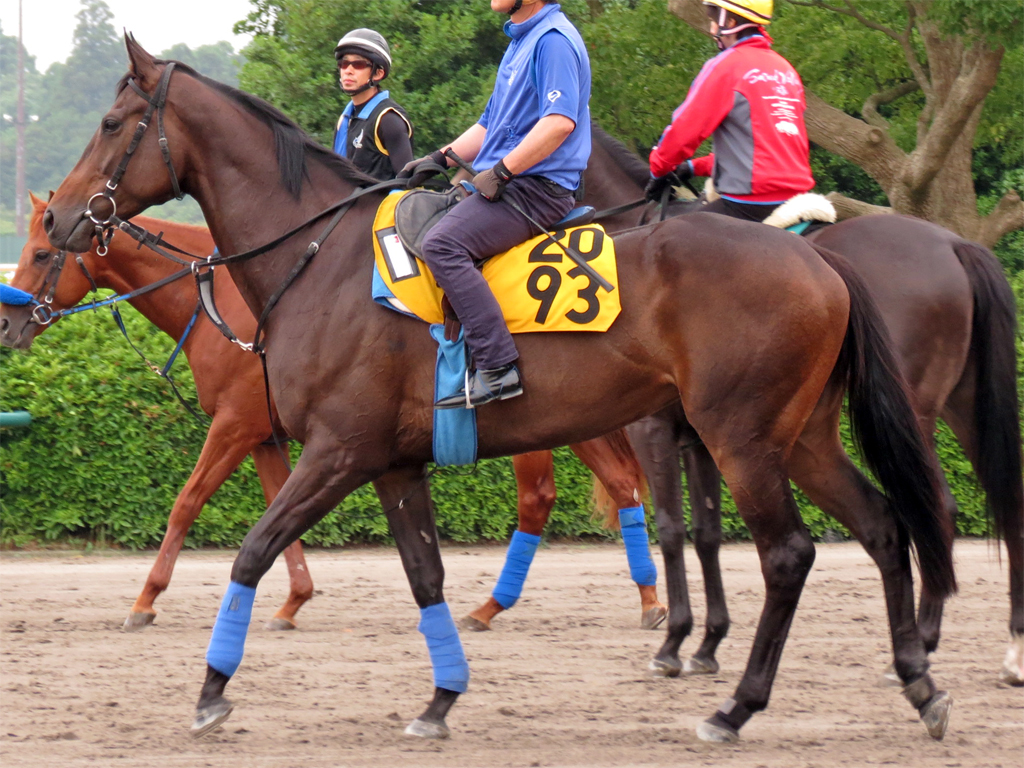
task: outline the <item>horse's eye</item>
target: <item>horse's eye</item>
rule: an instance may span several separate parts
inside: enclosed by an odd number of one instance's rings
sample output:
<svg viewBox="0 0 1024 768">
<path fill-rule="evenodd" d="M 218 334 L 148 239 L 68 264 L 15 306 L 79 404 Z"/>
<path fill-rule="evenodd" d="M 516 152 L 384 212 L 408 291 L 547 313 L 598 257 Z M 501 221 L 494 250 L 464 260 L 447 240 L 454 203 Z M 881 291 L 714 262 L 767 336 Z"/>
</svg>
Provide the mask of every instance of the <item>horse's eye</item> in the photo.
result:
<svg viewBox="0 0 1024 768">
<path fill-rule="evenodd" d="M 48 260 L 53 256 L 50 252 L 46 250 L 38 250 L 34 256 L 35 262 L 40 263 Z"/>
<path fill-rule="evenodd" d="M 114 133 L 121 128 L 121 122 L 111 117 L 106 117 L 102 123 L 102 128 L 105 133 Z"/>
</svg>

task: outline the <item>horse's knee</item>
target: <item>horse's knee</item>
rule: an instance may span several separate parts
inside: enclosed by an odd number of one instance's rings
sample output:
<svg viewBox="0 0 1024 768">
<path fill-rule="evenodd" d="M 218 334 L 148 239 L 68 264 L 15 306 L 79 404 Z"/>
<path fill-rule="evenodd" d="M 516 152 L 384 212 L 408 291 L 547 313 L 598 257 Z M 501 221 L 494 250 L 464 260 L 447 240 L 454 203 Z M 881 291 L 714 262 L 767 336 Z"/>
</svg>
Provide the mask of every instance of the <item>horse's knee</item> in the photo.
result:
<svg viewBox="0 0 1024 768">
<path fill-rule="evenodd" d="M 791 534 L 784 543 L 774 547 L 768 552 L 766 560 L 765 578 L 768 586 L 782 590 L 799 590 L 803 585 L 815 559 L 815 549 L 812 541 L 805 530 Z"/>
<path fill-rule="evenodd" d="M 672 553 L 681 553 L 685 544 L 686 532 L 685 523 L 681 517 L 675 517 L 657 510 L 656 515 L 656 522 L 659 540 L 663 552 Z"/>
<path fill-rule="evenodd" d="M 707 558 L 717 556 L 721 546 L 722 534 L 720 525 L 716 526 L 704 525 L 695 525 L 692 533 L 694 546 L 699 558 L 703 563 Z"/>
</svg>

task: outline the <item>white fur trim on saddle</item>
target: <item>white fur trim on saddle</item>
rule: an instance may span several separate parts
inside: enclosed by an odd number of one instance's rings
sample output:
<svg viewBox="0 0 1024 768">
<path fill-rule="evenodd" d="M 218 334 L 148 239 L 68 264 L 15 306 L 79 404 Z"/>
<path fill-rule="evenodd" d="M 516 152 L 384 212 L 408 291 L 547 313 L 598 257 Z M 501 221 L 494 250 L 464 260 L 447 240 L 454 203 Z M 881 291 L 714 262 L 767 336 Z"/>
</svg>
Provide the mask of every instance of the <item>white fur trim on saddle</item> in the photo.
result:
<svg viewBox="0 0 1024 768">
<path fill-rule="evenodd" d="M 837 213 L 832 203 L 824 196 L 814 193 L 805 193 L 796 196 L 783 203 L 769 216 L 762 222 L 767 225 L 783 229 L 803 221 L 818 221 L 835 223 L 837 219 Z M 708 177 L 704 186 L 704 195 L 707 202 L 713 202 L 721 197 L 714 186 L 713 178 Z"/>
<path fill-rule="evenodd" d="M 822 195 L 813 193 L 804 193 L 796 196 L 788 200 L 773 211 L 771 215 L 764 219 L 763 223 L 777 228 L 784 229 L 804 221 L 818 221 L 834 223 L 837 217 L 835 209 L 832 203 Z"/>
</svg>

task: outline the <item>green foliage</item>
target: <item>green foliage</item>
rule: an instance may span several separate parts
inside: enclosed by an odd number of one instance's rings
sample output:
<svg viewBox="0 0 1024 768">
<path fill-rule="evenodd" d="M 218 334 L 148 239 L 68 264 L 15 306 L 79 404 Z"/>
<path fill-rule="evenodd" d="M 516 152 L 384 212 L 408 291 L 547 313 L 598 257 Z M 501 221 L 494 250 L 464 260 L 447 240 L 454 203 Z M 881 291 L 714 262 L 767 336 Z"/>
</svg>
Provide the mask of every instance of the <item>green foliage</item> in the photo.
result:
<svg viewBox="0 0 1024 768">
<path fill-rule="evenodd" d="M 123 340 L 105 310 L 64 319 L 37 339 L 29 353 L 0 349 L 0 411 L 27 410 L 34 416 L 31 428 L 0 429 L 0 544 L 15 545 L 91 542 L 133 548 L 156 546 L 160 542 L 171 506 L 196 462 L 206 431 L 176 402 L 166 384 L 149 371 Z M 439 532 L 445 539 L 462 542 L 506 539 L 516 523 L 516 488 L 510 458 L 481 462 L 474 468 L 444 468 L 430 478 Z M 186 546 L 237 546 L 265 508 L 254 466 L 248 458 L 207 504 L 186 540 Z M 554 454 L 558 499 L 546 533 L 550 537 L 608 536 L 591 517 L 591 475 L 566 448 Z M 371 486 L 357 490 L 302 538 L 308 543 L 323 546 L 390 541 L 387 524 Z M 945 426 L 939 433 L 939 453 L 961 510 L 960 532 L 978 536 L 988 531 L 982 496 L 967 461 Z M 154 361 L 165 361 L 174 344 L 129 307 L 123 311 L 130 338 Z M 808 529 L 817 538 L 843 533 L 843 528 L 796 493 Z M 723 494 L 723 532 L 728 539 L 750 537 L 726 489 Z M 186 397 L 194 400 L 191 375 L 180 362 L 174 376 Z M 1024 302 L 1024 273 L 1013 278 L 1018 301 Z M 1018 363 L 1024 366 L 1024 339 L 1018 336 Z M 852 453 L 846 425 L 843 438 Z"/>
</svg>

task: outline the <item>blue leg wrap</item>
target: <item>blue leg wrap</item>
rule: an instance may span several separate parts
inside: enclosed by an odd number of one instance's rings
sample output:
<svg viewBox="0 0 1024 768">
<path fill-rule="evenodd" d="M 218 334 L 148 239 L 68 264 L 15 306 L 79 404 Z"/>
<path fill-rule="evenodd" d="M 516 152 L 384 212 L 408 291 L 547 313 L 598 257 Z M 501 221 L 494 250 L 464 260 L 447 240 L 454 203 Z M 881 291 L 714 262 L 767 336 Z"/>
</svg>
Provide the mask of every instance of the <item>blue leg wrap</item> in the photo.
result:
<svg viewBox="0 0 1024 768">
<path fill-rule="evenodd" d="M 447 602 L 443 602 L 421 609 L 421 618 L 418 629 L 425 637 L 433 669 L 435 687 L 463 693 L 467 690 L 469 679 L 469 667 Z"/>
<path fill-rule="evenodd" d="M 636 507 L 619 509 L 619 516 L 622 536 L 625 546 L 632 580 L 639 585 L 647 586 L 655 585 L 657 580 L 657 570 L 650 553 L 649 541 L 643 505 Z"/>
<path fill-rule="evenodd" d="M 513 534 L 502 571 L 492 593 L 493 598 L 505 609 L 509 609 L 516 603 L 519 598 L 535 553 L 541 540 L 540 536 L 529 534 L 516 530 Z"/>
<path fill-rule="evenodd" d="M 206 656 L 207 663 L 214 669 L 229 677 L 234 675 L 243 657 L 245 640 L 250 622 L 256 589 L 231 581 L 222 602 L 212 633 Z"/>
</svg>

